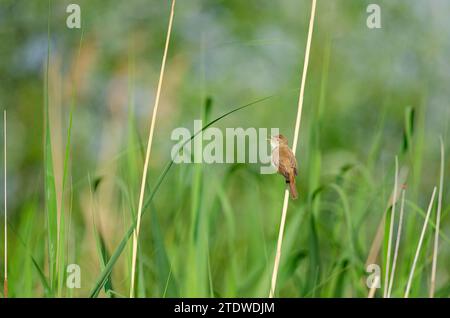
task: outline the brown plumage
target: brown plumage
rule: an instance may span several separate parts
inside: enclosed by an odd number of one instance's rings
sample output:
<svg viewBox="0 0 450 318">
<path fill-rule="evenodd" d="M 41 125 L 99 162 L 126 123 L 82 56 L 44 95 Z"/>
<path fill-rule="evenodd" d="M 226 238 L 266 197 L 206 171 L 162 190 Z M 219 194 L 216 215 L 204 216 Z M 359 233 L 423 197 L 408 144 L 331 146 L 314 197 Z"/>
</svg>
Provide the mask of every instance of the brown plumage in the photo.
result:
<svg viewBox="0 0 450 318">
<path fill-rule="evenodd" d="M 296 159 L 292 151 L 288 145 L 288 140 L 282 135 L 276 135 L 271 138 L 272 152 L 272 160 L 279 174 L 283 175 L 289 187 L 290 192 L 292 199 L 296 199 L 298 196 L 295 183 L 295 178 L 297 175 L 297 166 Z"/>
</svg>

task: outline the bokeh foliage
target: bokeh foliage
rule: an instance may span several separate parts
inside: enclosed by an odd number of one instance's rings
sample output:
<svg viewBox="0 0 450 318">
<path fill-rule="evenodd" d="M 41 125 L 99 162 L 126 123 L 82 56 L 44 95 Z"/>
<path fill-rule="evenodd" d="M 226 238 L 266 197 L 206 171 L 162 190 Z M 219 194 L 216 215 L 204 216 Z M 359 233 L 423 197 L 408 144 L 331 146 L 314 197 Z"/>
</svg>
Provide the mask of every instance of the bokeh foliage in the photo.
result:
<svg viewBox="0 0 450 318">
<path fill-rule="evenodd" d="M 82 10 L 82 30 L 70 30 L 65 25 L 67 0 L 48 1 L 0 0 L 0 105 L 8 110 L 8 165 L 10 297 L 88 296 L 100 273 L 134 220 L 149 124 L 163 50 L 169 11 L 168 0 L 78 0 Z M 450 5 L 447 1 L 376 1 L 382 9 L 382 28 L 373 30 L 366 28 L 366 6 L 373 1 L 318 1 L 298 154 L 300 199 L 290 204 L 277 295 L 288 297 L 367 297 L 365 263 L 376 232 L 387 208 L 394 181 L 394 158 L 398 155 L 401 168 L 408 169 L 405 222 L 392 295 L 402 297 L 433 186 L 439 185 L 439 135 L 447 148 L 449 137 L 450 30 L 448 16 Z M 204 124 L 237 107 L 271 95 L 268 99 L 231 114 L 213 125 L 217 127 L 276 127 L 292 141 L 309 12 L 310 1 L 218 0 L 178 0 L 150 166 L 147 192 L 148 196 L 170 158 L 172 130 L 177 127 L 192 128 L 194 119 L 204 119 Z M 278 230 L 284 184 L 278 175 L 261 175 L 256 164 L 172 165 L 143 218 L 138 258 L 137 295 L 143 297 L 198 296 L 267 297 Z M 447 297 L 450 293 L 449 190 L 444 188 L 436 296 Z M 121 297 L 129 294 L 131 244 L 127 245 L 99 296 Z M 428 296 L 435 212 L 418 263 L 411 296 Z M 82 289 L 65 288 L 65 265 L 78 263 L 82 271 Z M 376 262 L 384 267 L 385 243 Z M 49 248 L 52 241 L 59 245 L 58 253 Z M 447 158 L 445 180 L 449 178 Z"/>
</svg>

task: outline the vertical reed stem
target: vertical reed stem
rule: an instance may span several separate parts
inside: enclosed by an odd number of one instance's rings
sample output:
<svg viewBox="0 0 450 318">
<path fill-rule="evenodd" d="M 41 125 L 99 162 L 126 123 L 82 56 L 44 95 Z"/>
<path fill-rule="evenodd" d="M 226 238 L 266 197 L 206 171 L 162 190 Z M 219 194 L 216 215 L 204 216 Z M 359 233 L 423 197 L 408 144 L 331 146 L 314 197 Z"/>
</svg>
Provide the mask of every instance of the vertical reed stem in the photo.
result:
<svg viewBox="0 0 450 318">
<path fill-rule="evenodd" d="M 379 281 L 379 279 L 380 279 L 378 275 L 374 278 L 373 284 L 369 291 L 368 298 L 374 298 Z"/>
<path fill-rule="evenodd" d="M 402 189 L 401 202 L 400 214 L 399 219 L 399 225 L 398 223 L 396 242 L 393 259 L 392 267 L 389 282 L 388 290 L 387 294 L 387 298 L 390 298 L 393 284 L 393 281 L 395 273 L 396 264 L 397 260 L 402 228 L 404 210 L 405 196 L 405 189 Z"/>
<path fill-rule="evenodd" d="M 408 298 L 409 296 L 411 286 L 414 274 L 415 269 L 420 251 L 423 241 L 426 229 L 431 212 L 433 205 L 436 191 L 436 187 L 434 187 L 434 188 L 426 216 L 423 226 L 416 252 L 408 281 L 405 293 L 404 298 Z"/>
<path fill-rule="evenodd" d="M 433 299 L 434 295 L 436 282 L 437 257 L 438 252 L 440 223 L 442 204 L 443 187 L 444 177 L 444 144 L 441 136 L 440 138 L 441 161 L 440 174 L 439 192 L 438 199 L 438 203 L 436 221 L 435 237 L 433 254 L 432 269 L 431 277 L 430 292 L 429 297 Z"/>
<path fill-rule="evenodd" d="M 311 14 L 310 18 L 308 35 L 304 60 L 303 70 L 299 97 L 298 104 L 298 108 L 295 127 L 294 135 L 294 139 L 292 149 L 295 156 L 297 146 L 303 105 L 305 84 L 309 61 L 310 50 L 312 38 L 315 14 L 316 0 L 312 0 Z M 281 220 L 280 225 L 277 245 L 277 249 L 275 257 L 270 290 L 269 295 L 270 298 L 273 298 L 275 292 L 278 272 L 281 255 L 281 251 L 286 218 L 289 200 L 289 192 L 286 188 L 284 195 L 284 199 Z"/>
<path fill-rule="evenodd" d="M 141 184 L 136 227 L 133 233 L 132 267 L 130 289 L 130 297 L 134 297 L 136 267 L 137 249 L 140 227 L 144 196 L 149 162 L 156 119 L 159 103 L 166 62 L 172 27 L 176 0 L 172 0 L 169 22 L 162 62 L 156 95 L 153 110 L 148 141 L 144 166 Z"/>
<path fill-rule="evenodd" d="M 389 233 L 388 244 L 385 273 L 384 290 L 384 298 L 388 297 L 389 276 L 390 264 L 390 256 L 391 252 L 392 236 L 395 218 L 395 213 L 396 199 L 394 199 L 392 203 Z M 398 180 L 398 158 L 396 155 L 395 160 L 395 173 L 394 194 L 394 198 L 397 198 Z"/>
</svg>

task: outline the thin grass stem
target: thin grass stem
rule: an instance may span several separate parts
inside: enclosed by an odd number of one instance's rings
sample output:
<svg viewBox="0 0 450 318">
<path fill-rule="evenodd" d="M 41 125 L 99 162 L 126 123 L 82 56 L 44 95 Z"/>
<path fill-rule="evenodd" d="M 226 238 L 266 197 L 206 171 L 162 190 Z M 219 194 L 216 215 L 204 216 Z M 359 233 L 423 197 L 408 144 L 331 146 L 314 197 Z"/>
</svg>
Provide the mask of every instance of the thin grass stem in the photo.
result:
<svg viewBox="0 0 450 318">
<path fill-rule="evenodd" d="M 435 236 L 433 252 L 432 270 L 431 275 L 430 290 L 429 297 L 433 299 L 434 295 L 436 282 L 437 258 L 439 242 L 439 237 L 440 223 L 442 204 L 443 187 L 444 177 L 444 161 L 445 157 L 444 152 L 444 145 L 442 137 L 440 137 L 441 162 L 440 173 L 440 177 L 439 190 L 437 211 L 436 220 Z"/>
<path fill-rule="evenodd" d="M 316 0 L 312 0 L 312 4 L 311 11 L 308 34 L 305 54 L 303 68 L 299 98 L 298 103 L 298 108 L 295 127 L 293 144 L 292 149 L 295 156 L 298 142 L 301 120 L 304 96 L 304 92 L 309 61 L 310 50 L 312 38 L 316 5 Z M 289 192 L 286 188 L 284 195 L 284 198 L 279 232 L 273 270 L 269 297 L 273 298 L 275 292 L 281 254 L 286 217 L 289 200 Z"/>
<path fill-rule="evenodd" d="M 389 274 L 390 266 L 390 259 L 392 240 L 392 235 L 394 226 L 395 216 L 395 212 L 396 200 L 394 199 L 392 203 L 389 232 L 388 245 L 386 261 L 385 277 L 384 288 L 384 298 L 388 297 Z M 394 194 L 394 198 L 398 197 L 397 196 L 398 182 L 398 158 L 396 155 L 395 160 L 395 171 Z"/>
<path fill-rule="evenodd" d="M 401 199 L 401 204 L 399 220 L 399 225 L 398 223 L 396 242 L 393 259 L 392 267 L 390 276 L 388 289 L 387 298 L 390 298 L 393 284 L 393 280 L 394 278 L 396 265 L 398 254 L 399 246 L 401 237 L 403 218 L 404 211 L 405 195 L 406 190 L 402 188 Z"/>
<path fill-rule="evenodd" d="M 431 199 L 429 204 L 428 209 L 425 220 L 423 226 L 419 241 L 416 251 L 414 259 L 410 273 L 406 289 L 404 296 L 404 298 L 408 298 L 409 296 L 410 291 L 413 278 L 415 269 L 420 251 L 423 241 L 425 234 L 426 229 L 428 222 L 432 209 L 436 192 L 436 187 L 434 187 L 434 188 Z"/>
<path fill-rule="evenodd" d="M 157 90 L 153 110 L 152 116 L 145 160 L 141 184 L 136 227 L 133 234 L 132 264 L 131 269 L 130 297 L 134 297 L 135 279 L 136 268 L 137 248 L 140 228 L 141 218 L 144 200 L 145 188 L 151 151 L 153 137 L 159 103 L 164 75 L 165 71 L 165 67 L 169 45 L 172 27 L 176 0 L 172 0 L 168 28 L 165 45 L 161 67 Z"/>
</svg>

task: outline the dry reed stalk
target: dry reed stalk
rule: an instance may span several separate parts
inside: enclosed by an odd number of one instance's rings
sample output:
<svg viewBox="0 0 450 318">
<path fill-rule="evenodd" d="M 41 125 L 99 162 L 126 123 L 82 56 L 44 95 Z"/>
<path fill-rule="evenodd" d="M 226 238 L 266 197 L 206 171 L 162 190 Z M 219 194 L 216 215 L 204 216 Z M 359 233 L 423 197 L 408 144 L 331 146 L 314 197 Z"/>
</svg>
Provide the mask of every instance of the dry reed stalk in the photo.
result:
<svg viewBox="0 0 450 318">
<path fill-rule="evenodd" d="M 388 289 L 387 298 L 390 298 L 393 284 L 393 280 L 394 278 L 397 259 L 398 255 L 399 245 L 401 237 L 402 226 L 403 220 L 404 209 L 405 197 L 405 189 L 402 189 L 401 198 L 401 206 L 400 211 L 399 222 L 397 230 L 396 244 L 395 247 L 393 260 L 391 274 L 390 276 Z"/>
<path fill-rule="evenodd" d="M 154 129 L 156 122 L 156 118 L 160 97 L 166 62 L 169 44 L 173 21 L 174 11 L 176 0 L 172 0 L 169 22 L 162 62 L 158 84 L 150 127 L 150 131 L 148 140 L 145 160 L 141 184 L 136 227 L 133 233 L 133 242 L 131 276 L 130 293 L 130 297 L 134 297 L 134 290 L 136 266 L 137 249 L 141 218 L 146 181 L 153 137 Z"/>
<path fill-rule="evenodd" d="M 6 145 L 7 139 L 7 130 L 6 126 L 7 118 L 7 113 L 4 109 L 4 298 L 8 298 L 8 273 L 7 266 L 8 262 L 7 243 L 7 173 L 7 149 Z"/>
<path fill-rule="evenodd" d="M 376 234 L 371 246 L 365 265 L 368 266 L 368 265 L 376 263 L 376 259 L 379 253 L 381 246 L 382 239 L 385 226 L 384 225 L 386 216 L 386 212 L 393 203 L 393 202 L 398 200 L 400 198 L 394 198 L 394 191 L 393 191 L 387 205 L 387 207 L 385 210 L 378 226 Z M 404 167 L 400 168 L 399 180 L 398 184 L 400 188 L 405 183 L 408 175 L 408 169 Z M 398 190 L 397 193 L 401 193 Z"/>
<path fill-rule="evenodd" d="M 377 275 L 374 279 L 373 284 L 370 290 L 369 291 L 368 298 L 374 298 L 375 293 L 376 291 L 379 280 L 379 276 Z"/>
<path fill-rule="evenodd" d="M 303 105 L 304 93 L 306 78 L 308 67 L 311 43 L 312 39 L 313 30 L 316 4 L 316 0 L 312 0 L 311 14 L 310 19 L 304 62 L 300 91 L 298 103 L 298 108 L 296 120 L 292 150 L 295 156 L 297 146 Z M 273 298 L 276 286 L 278 272 L 281 255 L 281 251 L 286 218 L 287 211 L 289 199 L 289 191 L 290 190 L 286 189 L 284 195 L 284 200 L 278 238 L 277 247 L 275 258 L 270 290 L 269 295 L 270 298 Z"/>
<path fill-rule="evenodd" d="M 426 229 L 433 205 L 436 191 L 436 187 L 434 187 L 434 188 L 431 199 L 429 204 L 428 209 L 425 220 L 423 226 L 419 241 L 416 251 L 413 263 L 407 285 L 405 293 L 404 298 L 408 298 L 413 278 L 416 265 L 420 251 L 423 241 Z"/>
<path fill-rule="evenodd" d="M 396 201 L 398 200 L 393 200 L 393 203 L 391 209 L 390 225 L 389 232 L 388 245 L 386 261 L 385 277 L 384 286 L 384 292 L 383 297 L 386 298 L 388 293 L 389 278 L 390 260 L 391 249 L 392 237 L 393 230 L 395 218 L 395 211 Z M 398 158 L 396 155 L 395 160 L 395 179 L 393 193 L 394 193 L 393 197 L 397 199 L 398 177 Z"/>
<path fill-rule="evenodd" d="M 436 277 L 437 259 L 439 234 L 442 203 L 443 188 L 444 176 L 444 145 L 442 137 L 440 137 L 441 162 L 440 173 L 439 193 L 438 198 L 438 203 L 436 219 L 436 223 L 435 236 L 433 254 L 432 269 L 431 278 L 429 298 L 433 298 L 434 297 Z"/>
</svg>

